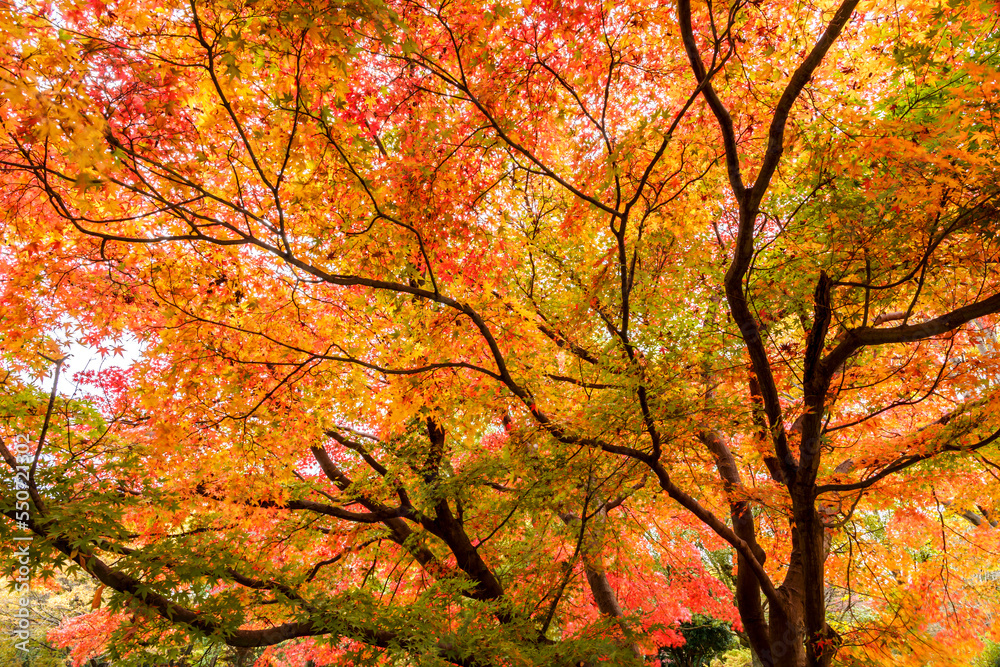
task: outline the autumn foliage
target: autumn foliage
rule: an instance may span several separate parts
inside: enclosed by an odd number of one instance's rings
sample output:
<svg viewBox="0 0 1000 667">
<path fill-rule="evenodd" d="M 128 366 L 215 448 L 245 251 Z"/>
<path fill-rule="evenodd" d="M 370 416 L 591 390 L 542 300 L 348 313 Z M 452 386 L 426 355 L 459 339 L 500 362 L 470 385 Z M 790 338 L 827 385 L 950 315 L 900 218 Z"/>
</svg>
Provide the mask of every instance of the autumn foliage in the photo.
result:
<svg viewBox="0 0 1000 667">
<path fill-rule="evenodd" d="M 30 521 L 19 529 L 13 483 L 2 488 L 0 536 L 32 534 L 37 577 L 74 563 L 101 586 L 91 613 L 65 624 L 53 637 L 80 661 L 102 654 L 121 660 L 178 659 L 225 644 L 268 664 L 630 665 L 684 640 L 677 629 L 695 615 L 728 622 L 765 666 L 967 664 L 1000 630 L 996 523 L 1000 282 L 999 33 L 996 4 L 890 0 L 813 4 L 794 1 L 659 4 L 648 0 L 421 2 L 406 0 L 192 0 L 188 2 L 0 1 L 1 357 L 4 369 L 0 416 L 5 481 L 30 464 Z M 66 355 L 71 337 L 106 356 L 78 374 L 75 397 L 35 388 L 83 366 Z M 23 435 L 33 444 L 26 464 L 10 448 Z M 137 359 L 122 369 L 112 359 L 127 350 Z"/>
</svg>

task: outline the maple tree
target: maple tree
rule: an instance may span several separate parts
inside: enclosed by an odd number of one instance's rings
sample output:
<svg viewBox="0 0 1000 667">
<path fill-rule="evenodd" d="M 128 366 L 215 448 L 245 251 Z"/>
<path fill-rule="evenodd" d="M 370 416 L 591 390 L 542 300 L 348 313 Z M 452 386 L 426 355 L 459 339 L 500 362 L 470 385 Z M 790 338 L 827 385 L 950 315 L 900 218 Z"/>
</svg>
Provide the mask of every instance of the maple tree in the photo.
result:
<svg viewBox="0 0 1000 667">
<path fill-rule="evenodd" d="M 679 644 L 678 626 L 696 613 L 732 623 L 764 666 L 966 663 L 985 637 L 995 637 L 997 534 L 992 519 L 998 467 L 989 456 L 1000 429 L 995 376 L 1000 364 L 997 181 L 998 29 L 995 4 L 908 2 L 661 4 L 644 0 L 491 2 L 220 0 L 168 3 L 58 2 L 0 3 L 3 236 L 4 460 L 10 470 L 29 467 L 30 528 L 39 573 L 73 562 L 100 582 L 92 615 L 56 635 L 81 660 L 109 649 L 118 657 L 175 656 L 195 642 L 262 651 L 257 664 L 390 663 L 400 656 L 427 665 L 636 664 L 660 646 Z M 89 402 L 37 394 L 23 378 L 60 368 L 64 330 L 109 354 L 139 341 L 135 364 L 78 375 L 95 397 Z M 16 533 L 19 508 L 5 487 L 0 535 Z M 22 461 L 9 443 L 27 433 L 34 444 Z"/>
</svg>

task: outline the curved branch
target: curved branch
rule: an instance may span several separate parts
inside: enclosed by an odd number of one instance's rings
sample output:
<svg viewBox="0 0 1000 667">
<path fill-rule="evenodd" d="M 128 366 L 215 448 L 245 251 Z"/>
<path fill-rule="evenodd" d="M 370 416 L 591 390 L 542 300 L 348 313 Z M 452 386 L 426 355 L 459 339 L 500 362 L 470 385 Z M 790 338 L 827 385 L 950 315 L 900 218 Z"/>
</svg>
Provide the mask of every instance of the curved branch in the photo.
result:
<svg viewBox="0 0 1000 667">
<path fill-rule="evenodd" d="M 678 0 L 677 10 L 680 33 L 687 57 L 703 95 L 718 122 L 722 135 L 730 185 L 740 199 L 746 189 L 741 176 L 735 129 L 732 118 L 710 81 L 709 74 L 701 57 L 693 31 L 690 0 Z M 730 25 L 738 6 L 738 2 L 730 16 Z"/>
<path fill-rule="evenodd" d="M 1000 427 L 989 436 L 975 444 L 966 447 L 947 445 L 933 452 L 926 454 L 902 456 L 887 465 L 877 473 L 863 480 L 854 483 L 817 485 L 816 490 L 817 494 L 829 492 L 846 492 L 867 489 L 879 481 L 891 475 L 904 470 L 916 464 L 930 459 L 947 452 L 974 452 L 1000 440 Z"/>
<path fill-rule="evenodd" d="M 768 145 L 755 182 L 748 195 L 748 208 L 755 212 L 769 185 L 783 152 L 783 141 L 785 128 L 791 108 L 823 59 L 851 17 L 860 0 L 844 0 L 838 8 L 823 34 L 803 61 L 791 76 L 775 108 L 768 134 Z"/>
<path fill-rule="evenodd" d="M 949 332 L 971 321 L 989 314 L 1000 312 L 1000 292 L 990 297 L 967 305 L 922 323 L 888 328 L 862 327 L 847 331 L 842 340 L 819 364 L 819 373 L 832 375 L 850 356 L 863 347 L 920 341 Z"/>
<path fill-rule="evenodd" d="M 377 628 L 377 622 L 372 622 L 369 628 L 358 623 L 338 621 L 334 630 L 322 619 L 317 618 L 304 621 L 292 621 L 261 629 L 228 629 L 223 622 L 174 601 L 149 589 L 143 582 L 108 565 L 89 548 L 58 534 L 51 533 L 37 523 L 29 520 L 29 528 L 103 584 L 136 600 L 169 622 L 183 626 L 201 635 L 219 638 L 229 646 L 249 648 L 271 646 L 291 639 L 335 634 L 381 648 L 419 648 L 416 643 L 398 633 Z M 463 667 L 484 667 L 490 663 L 471 658 L 463 658 L 452 655 L 452 647 L 447 642 L 438 641 L 439 657 L 453 664 Z M 239 577 L 252 587 L 268 587 L 270 583 Z M 4 512 L 7 517 L 13 519 L 13 512 Z"/>
</svg>

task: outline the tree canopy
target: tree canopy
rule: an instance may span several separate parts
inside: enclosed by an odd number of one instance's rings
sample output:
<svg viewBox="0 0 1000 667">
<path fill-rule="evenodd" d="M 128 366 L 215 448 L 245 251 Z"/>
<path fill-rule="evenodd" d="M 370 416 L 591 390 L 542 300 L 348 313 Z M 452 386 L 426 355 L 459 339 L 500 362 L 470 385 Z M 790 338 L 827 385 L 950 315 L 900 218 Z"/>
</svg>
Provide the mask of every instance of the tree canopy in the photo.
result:
<svg viewBox="0 0 1000 667">
<path fill-rule="evenodd" d="M 259 664 L 630 665 L 684 640 L 676 629 L 695 614 L 729 622 L 766 667 L 884 664 L 967 664 L 985 638 L 996 638 L 999 467 L 994 458 L 1000 423 L 998 144 L 1000 33 L 997 4 L 914 0 L 774 1 L 526 0 L 202 0 L 154 2 L 0 1 L 1 353 L 4 478 L 21 482 L 2 488 L 0 536 L 30 535 L 35 577 L 74 563 L 98 582 L 93 612 L 60 632 L 79 660 L 104 652 L 126 661 L 222 644 L 263 653 Z M 137 347 L 136 363 L 77 374 L 90 399 L 41 393 L 30 382 L 63 370 L 67 335 L 108 354 Z"/>
</svg>

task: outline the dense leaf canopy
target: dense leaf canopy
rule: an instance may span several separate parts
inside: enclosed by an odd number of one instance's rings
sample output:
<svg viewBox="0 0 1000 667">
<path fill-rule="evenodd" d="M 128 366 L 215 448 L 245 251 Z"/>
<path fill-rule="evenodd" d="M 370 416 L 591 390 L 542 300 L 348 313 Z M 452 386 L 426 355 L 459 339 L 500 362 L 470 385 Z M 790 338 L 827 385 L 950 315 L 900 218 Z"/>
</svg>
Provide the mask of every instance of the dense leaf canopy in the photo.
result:
<svg viewBox="0 0 1000 667">
<path fill-rule="evenodd" d="M 3 471 L 0 537 L 30 536 L 36 578 L 74 562 L 101 585 L 92 614 L 64 626 L 56 638 L 82 660 L 102 653 L 136 661 L 224 643 L 280 664 L 628 665 L 682 640 L 677 625 L 698 614 L 729 622 L 767 667 L 843 664 L 967 664 L 993 629 L 1000 602 L 994 508 L 1000 489 L 994 442 L 1000 435 L 998 316 L 1000 40 L 996 3 L 871 0 L 659 4 L 650 0 L 442 0 L 202 0 L 155 2 L 0 1 L 0 146 Z M 80 366 L 66 356 L 70 337 L 109 355 L 131 348 L 134 364 L 79 373 L 76 398 L 36 389 L 37 379 Z"/>
</svg>

